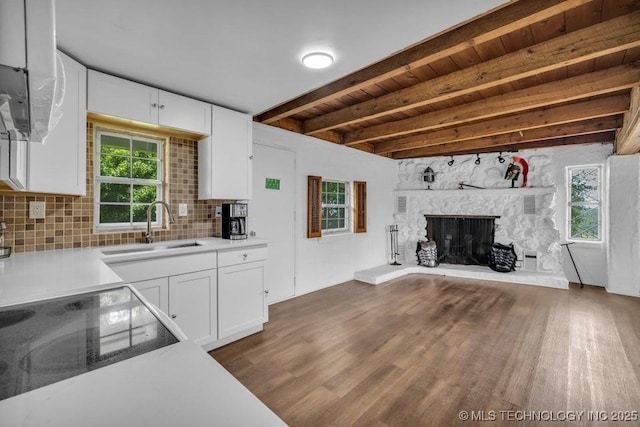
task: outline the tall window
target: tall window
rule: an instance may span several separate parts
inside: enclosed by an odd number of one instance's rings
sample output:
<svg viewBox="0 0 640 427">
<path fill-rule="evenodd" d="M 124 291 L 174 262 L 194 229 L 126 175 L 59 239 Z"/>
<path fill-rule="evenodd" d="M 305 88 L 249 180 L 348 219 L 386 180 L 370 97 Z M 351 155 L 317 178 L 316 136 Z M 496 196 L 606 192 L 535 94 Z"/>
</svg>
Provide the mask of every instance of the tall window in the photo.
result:
<svg viewBox="0 0 640 427">
<path fill-rule="evenodd" d="M 323 232 L 329 232 L 349 230 L 349 223 L 350 199 L 348 191 L 350 183 L 342 181 L 322 180 L 322 214 L 321 227 Z"/>
<path fill-rule="evenodd" d="M 567 167 L 568 184 L 568 225 L 567 229 L 568 233 L 568 240 L 589 241 L 601 241 L 602 229 L 602 193 L 601 189 L 602 177 L 602 167 L 598 165 L 591 166 Z"/>
<path fill-rule="evenodd" d="M 110 132 L 98 131 L 96 137 L 95 193 L 96 197 L 95 222 L 97 229 L 121 228 L 132 228 L 146 223 L 147 206 L 154 201 L 163 199 L 163 140 Z M 162 222 L 161 212 L 155 206 L 152 215 L 152 223 L 158 227 Z"/>
</svg>

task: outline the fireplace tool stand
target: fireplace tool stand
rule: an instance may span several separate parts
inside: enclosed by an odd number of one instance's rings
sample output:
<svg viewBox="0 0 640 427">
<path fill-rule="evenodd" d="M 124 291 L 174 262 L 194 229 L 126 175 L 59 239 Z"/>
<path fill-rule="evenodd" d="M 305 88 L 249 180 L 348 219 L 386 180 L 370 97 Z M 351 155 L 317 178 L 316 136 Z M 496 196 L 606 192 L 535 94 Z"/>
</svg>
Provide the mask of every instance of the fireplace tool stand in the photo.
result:
<svg viewBox="0 0 640 427">
<path fill-rule="evenodd" d="M 575 243 L 573 242 L 570 242 L 566 243 L 562 243 L 561 245 L 566 247 L 573 265 L 579 280 L 582 289 L 583 287 L 584 289 L 584 285 L 579 274 L 579 272 L 569 247 L 571 245 Z"/>
<path fill-rule="evenodd" d="M 398 249 L 398 225 L 391 225 L 389 228 L 390 236 L 391 253 L 393 260 L 390 264 L 396 266 L 402 265 L 396 261 L 399 254 Z"/>
</svg>

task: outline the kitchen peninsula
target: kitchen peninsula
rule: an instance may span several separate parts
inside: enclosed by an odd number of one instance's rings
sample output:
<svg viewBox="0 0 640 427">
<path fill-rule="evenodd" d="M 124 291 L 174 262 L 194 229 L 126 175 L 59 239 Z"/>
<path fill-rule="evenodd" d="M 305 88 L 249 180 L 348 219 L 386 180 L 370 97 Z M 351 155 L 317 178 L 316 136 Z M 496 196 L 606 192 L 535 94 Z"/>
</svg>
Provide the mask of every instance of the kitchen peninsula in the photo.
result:
<svg viewBox="0 0 640 427">
<path fill-rule="evenodd" d="M 179 342 L 0 401 L 0 418 L 9 425 L 106 425 L 201 425 L 213 422 L 222 425 L 285 425 L 282 421 L 203 350 L 178 330 Z M 266 242 L 255 239 L 239 243 L 213 238 L 184 241 L 161 242 L 153 245 L 125 245 L 115 248 L 87 248 L 17 254 L 0 262 L 0 312 L 40 300 L 122 287 L 124 282 L 105 262 L 141 261 L 182 256 L 209 254 L 214 260 L 219 255 L 259 248 L 266 248 Z M 172 330 L 176 331 L 175 325 L 165 313 L 150 305 L 156 316 Z M 10 333 L 10 325 L 1 332 Z"/>
</svg>

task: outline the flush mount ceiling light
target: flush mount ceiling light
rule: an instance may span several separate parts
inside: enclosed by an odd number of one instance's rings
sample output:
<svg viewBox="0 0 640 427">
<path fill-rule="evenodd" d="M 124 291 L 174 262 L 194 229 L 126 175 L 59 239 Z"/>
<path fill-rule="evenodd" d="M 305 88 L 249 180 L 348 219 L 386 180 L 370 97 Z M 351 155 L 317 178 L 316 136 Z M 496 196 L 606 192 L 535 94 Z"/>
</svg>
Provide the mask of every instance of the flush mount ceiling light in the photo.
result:
<svg viewBox="0 0 640 427">
<path fill-rule="evenodd" d="M 306 67 L 314 69 L 319 69 L 326 68 L 333 64 L 334 60 L 333 56 L 331 54 L 324 52 L 313 52 L 307 54 L 303 56 L 301 61 Z"/>
</svg>

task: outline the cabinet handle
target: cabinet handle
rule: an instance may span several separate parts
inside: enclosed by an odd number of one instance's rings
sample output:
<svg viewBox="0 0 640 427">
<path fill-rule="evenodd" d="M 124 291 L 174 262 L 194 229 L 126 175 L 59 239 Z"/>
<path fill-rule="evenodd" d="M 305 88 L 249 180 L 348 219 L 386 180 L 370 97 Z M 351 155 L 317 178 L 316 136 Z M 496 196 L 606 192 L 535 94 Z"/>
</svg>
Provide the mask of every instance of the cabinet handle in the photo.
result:
<svg viewBox="0 0 640 427">
<path fill-rule="evenodd" d="M 252 155 L 250 155 L 249 158 L 251 160 L 253 160 L 254 156 Z"/>
<path fill-rule="evenodd" d="M 265 290 L 264 292 L 267 296 L 269 294 L 269 290 Z"/>
<path fill-rule="evenodd" d="M 243 253 L 243 260 L 246 260 L 248 256 L 249 255 L 245 253 L 244 255 Z"/>
<path fill-rule="evenodd" d="M 164 106 L 166 105 L 163 104 L 159 105 L 160 110 L 161 109 L 164 109 L 166 107 Z"/>
<path fill-rule="evenodd" d="M 153 103 L 150 105 L 154 108 L 157 108 L 158 106 L 158 104 L 157 103 Z"/>
<path fill-rule="evenodd" d="M 178 316 L 176 314 L 172 314 L 170 317 L 173 319 L 174 319 Z"/>
</svg>

